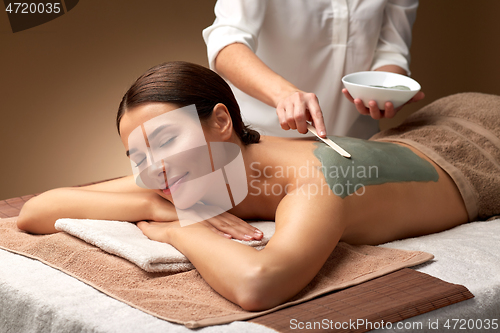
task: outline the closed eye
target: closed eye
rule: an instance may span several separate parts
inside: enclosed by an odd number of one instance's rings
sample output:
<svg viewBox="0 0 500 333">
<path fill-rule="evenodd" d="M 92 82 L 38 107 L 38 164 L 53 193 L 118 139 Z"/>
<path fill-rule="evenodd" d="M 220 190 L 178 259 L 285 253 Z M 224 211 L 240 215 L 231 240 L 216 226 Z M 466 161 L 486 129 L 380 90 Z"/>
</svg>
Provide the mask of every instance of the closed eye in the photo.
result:
<svg viewBox="0 0 500 333">
<path fill-rule="evenodd" d="M 165 147 L 163 146 L 170 144 L 174 139 L 175 141 L 176 136 L 175 136 L 171 138 L 165 142 L 160 145 L 160 147 Z"/>
<path fill-rule="evenodd" d="M 137 163 L 136 163 L 135 167 L 139 167 L 146 159 L 146 157 L 144 157 L 144 158 Z"/>
</svg>

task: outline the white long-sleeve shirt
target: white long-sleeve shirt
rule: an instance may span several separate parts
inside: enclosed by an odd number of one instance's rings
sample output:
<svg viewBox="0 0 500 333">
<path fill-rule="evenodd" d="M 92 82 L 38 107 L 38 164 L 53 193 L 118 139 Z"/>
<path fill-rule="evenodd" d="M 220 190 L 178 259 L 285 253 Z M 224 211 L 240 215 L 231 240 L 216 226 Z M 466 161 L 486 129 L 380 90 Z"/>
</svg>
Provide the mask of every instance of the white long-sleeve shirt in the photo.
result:
<svg viewBox="0 0 500 333">
<path fill-rule="evenodd" d="M 303 91 L 315 93 L 318 97 L 328 134 L 367 138 L 378 131 L 378 122 L 370 117 L 361 115 L 341 93 L 342 86 L 341 79 L 344 75 L 358 71 L 373 70 L 385 65 L 396 65 L 409 72 L 411 33 L 418 5 L 418 0 L 218 0 L 215 7 L 216 18 L 212 26 L 204 29 L 203 36 L 207 46 L 210 68 L 215 70 L 214 63 L 220 50 L 231 43 L 242 43 L 249 47 L 267 66 Z M 281 129 L 275 109 L 246 94 L 237 88 L 231 86 L 242 111 L 243 120 L 265 135 L 286 136 L 301 136 L 297 131 L 285 131 Z"/>
</svg>

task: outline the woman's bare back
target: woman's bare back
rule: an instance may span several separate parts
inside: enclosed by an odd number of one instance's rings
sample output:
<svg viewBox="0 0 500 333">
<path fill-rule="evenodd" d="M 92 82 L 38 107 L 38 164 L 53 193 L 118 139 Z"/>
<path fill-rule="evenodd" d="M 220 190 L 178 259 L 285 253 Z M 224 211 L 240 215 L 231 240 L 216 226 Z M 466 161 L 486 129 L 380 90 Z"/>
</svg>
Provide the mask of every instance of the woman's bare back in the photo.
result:
<svg viewBox="0 0 500 333">
<path fill-rule="evenodd" d="M 345 159 L 323 144 L 311 139 L 300 139 L 294 140 L 270 137 L 263 137 L 261 144 L 249 146 L 249 155 L 253 162 L 247 165 L 247 172 L 249 191 L 247 198 L 237 207 L 230 212 L 242 218 L 273 219 L 280 203 L 285 196 L 300 190 L 309 197 L 327 193 L 333 206 L 342 206 L 345 229 L 340 240 L 355 244 L 378 244 L 397 239 L 438 232 L 466 222 L 468 218 L 462 198 L 452 179 L 430 159 L 412 147 L 397 143 L 375 142 L 345 138 L 333 138 L 338 142 L 349 148 L 352 156 L 351 160 Z M 311 205 L 310 210 L 319 209 Z M 367 144 L 364 148 L 358 145 Z"/>
</svg>

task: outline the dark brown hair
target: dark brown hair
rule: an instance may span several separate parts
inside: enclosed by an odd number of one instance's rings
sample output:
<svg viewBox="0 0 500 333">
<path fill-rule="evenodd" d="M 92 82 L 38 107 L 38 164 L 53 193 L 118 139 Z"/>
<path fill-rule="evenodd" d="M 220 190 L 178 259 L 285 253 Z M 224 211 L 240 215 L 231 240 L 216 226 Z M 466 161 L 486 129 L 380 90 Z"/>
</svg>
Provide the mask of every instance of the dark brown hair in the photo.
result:
<svg viewBox="0 0 500 333">
<path fill-rule="evenodd" d="M 244 145 L 260 142 L 260 134 L 243 123 L 239 107 L 230 87 L 218 74 L 207 68 L 196 64 L 179 61 L 174 61 L 161 64 L 151 68 L 138 78 L 125 94 L 119 106 L 116 123 L 119 132 L 121 119 L 127 110 L 145 103 L 156 102 L 172 103 L 180 107 L 195 104 L 199 117 L 201 121 L 208 119 L 211 115 L 216 104 L 221 103 L 227 107 L 231 117 L 234 131 Z"/>
</svg>

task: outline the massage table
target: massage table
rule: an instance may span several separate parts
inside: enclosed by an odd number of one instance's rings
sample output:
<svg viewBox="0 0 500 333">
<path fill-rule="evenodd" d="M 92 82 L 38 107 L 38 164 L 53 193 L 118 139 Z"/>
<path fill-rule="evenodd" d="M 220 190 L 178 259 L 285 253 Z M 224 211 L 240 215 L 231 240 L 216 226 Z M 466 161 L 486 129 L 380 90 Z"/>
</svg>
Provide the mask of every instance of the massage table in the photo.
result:
<svg viewBox="0 0 500 333">
<path fill-rule="evenodd" d="M 158 319 L 104 294 L 72 277 L 35 260 L 0 249 L 0 332 L 124 332 L 193 332 L 186 327 Z M 472 222 L 441 233 L 387 243 L 380 246 L 403 249 L 425 251 L 434 254 L 435 260 L 413 268 L 418 271 L 429 274 L 448 282 L 464 285 L 474 294 L 474 298 L 410 318 L 402 322 L 408 326 L 421 324 L 413 329 L 396 329 L 395 323 L 392 329 L 378 330 L 382 332 L 420 332 L 455 331 L 443 329 L 447 319 L 452 328 L 458 319 L 464 321 L 471 326 L 471 319 L 475 325 L 485 324 L 487 319 L 500 321 L 500 219 L 484 222 Z M 250 322 L 234 322 L 230 324 L 202 328 L 195 331 L 204 332 L 276 332 L 270 328 Z M 32 196 L 25 196 L 0 202 L 0 218 L 16 216 L 22 203 Z M 438 330 L 430 328 L 428 323 L 436 323 L 440 325 Z M 459 332 L 480 332 L 476 328 L 461 330 Z"/>
</svg>

